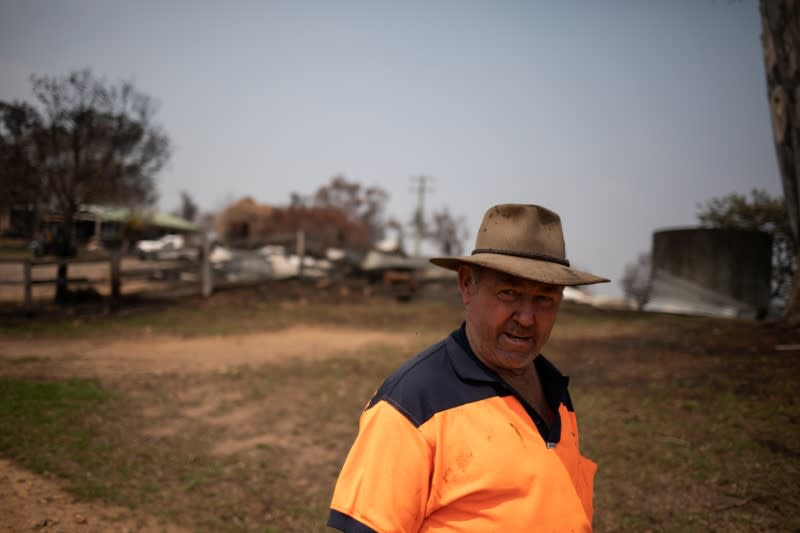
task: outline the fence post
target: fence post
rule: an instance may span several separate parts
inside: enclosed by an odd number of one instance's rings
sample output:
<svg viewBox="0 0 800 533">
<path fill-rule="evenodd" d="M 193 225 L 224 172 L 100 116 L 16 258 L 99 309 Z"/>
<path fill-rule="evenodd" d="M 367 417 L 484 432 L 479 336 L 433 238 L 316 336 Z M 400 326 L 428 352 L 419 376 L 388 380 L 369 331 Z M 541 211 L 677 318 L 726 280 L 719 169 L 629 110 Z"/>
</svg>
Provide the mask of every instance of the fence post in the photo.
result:
<svg viewBox="0 0 800 533">
<path fill-rule="evenodd" d="M 121 270 L 120 266 L 121 260 L 121 254 L 118 252 L 113 252 L 110 258 L 111 300 L 112 305 L 117 305 L 119 302 L 121 290 Z"/>
<path fill-rule="evenodd" d="M 299 279 L 303 279 L 304 260 L 305 254 L 305 237 L 304 230 L 297 230 L 297 246 L 296 253 L 299 258 L 298 277 Z"/>
<path fill-rule="evenodd" d="M 210 245 L 207 234 L 203 232 L 202 241 L 200 273 L 201 283 L 201 292 L 203 297 L 209 297 L 213 291 L 213 281 L 211 276 L 210 259 Z"/>
<path fill-rule="evenodd" d="M 23 265 L 24 289 L 24 307 L 27 314 L 32 314 L 32 264 L 30 259 L 25 259 Z"/>
</svg>

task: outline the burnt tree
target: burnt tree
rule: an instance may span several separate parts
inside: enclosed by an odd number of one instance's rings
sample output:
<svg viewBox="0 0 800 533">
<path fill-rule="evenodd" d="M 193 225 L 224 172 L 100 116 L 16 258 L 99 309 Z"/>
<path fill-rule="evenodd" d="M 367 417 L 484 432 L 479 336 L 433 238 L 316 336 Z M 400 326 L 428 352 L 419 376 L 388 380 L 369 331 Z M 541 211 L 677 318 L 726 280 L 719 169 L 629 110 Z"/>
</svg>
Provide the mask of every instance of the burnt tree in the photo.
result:
<svg viewBox="0 0 800 533">
<path fill-rule="evenodd" d="M 768 97 L 774 140 L 789 221 L 793 238 L 796 244 L 800 238 L 800 155 L 800 110 L 798 106 L 800 99 L 800 3 L 789 0 L 761 0 L 762 37 Z M 800 268 L 795 268 L 792 286 L 787 303 L 785 319 L 792 324 L 800 324 Z M 795 265 L 800 261 L 800 256 L 795 255 Z"/>
<path fill-rule="evenodd" d="M 155 107 L 150 97 L 138 92 L 129 81 L 111 85 L 97 78 L 88 70 L 79 70 L 64 76 L 31 76 L 34 105 L 23 102 L 0 102 L 0 191 L 9 191 L 8 201 L 28 201 L 40 209 L 58 215 L 61 219 L 56 254 L 62 256 L 72 255 L 75 248 L 74 218 L 83 204 L 110 203 L 133 206 L 150 204 L 155 201 L 155 177 L 169 157 L 169 139 L 153 121 Z M 68 295 L 66 262 L 58 268 L 56 299 L 63 302 Z"/>
</svg>

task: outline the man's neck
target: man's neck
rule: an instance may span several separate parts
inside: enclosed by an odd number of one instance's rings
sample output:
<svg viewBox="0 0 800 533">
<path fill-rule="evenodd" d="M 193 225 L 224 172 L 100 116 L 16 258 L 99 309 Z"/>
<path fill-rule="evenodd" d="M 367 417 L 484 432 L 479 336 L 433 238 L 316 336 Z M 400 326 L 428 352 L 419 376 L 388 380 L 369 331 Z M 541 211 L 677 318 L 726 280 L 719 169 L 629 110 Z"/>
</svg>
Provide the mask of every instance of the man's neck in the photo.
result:
<svg viewBox="0 0 800 533">
<path fill-rule="evenodd" d="M 485 365 L 493 370 L 529 404 L 539 415 L 550 428 L 555 422 L 555 414 L 548 403 L 533 358 L 526 367 L 516 368 L 504 368 L 493 365 L 482 356 L 476 344 L 471 341 L 470 331 L 468 325 L 465 329 L 467 340 L 473 352 Z"/>
</svg>

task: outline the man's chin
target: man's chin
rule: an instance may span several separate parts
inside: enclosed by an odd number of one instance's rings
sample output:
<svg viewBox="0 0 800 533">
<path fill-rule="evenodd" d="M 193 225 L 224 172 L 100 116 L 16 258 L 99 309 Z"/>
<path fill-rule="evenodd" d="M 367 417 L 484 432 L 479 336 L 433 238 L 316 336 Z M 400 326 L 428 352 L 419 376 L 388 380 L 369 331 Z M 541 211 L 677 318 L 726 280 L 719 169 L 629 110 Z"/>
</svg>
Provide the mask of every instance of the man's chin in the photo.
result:
<svg viewBox="0 0 800 533">
<path fill-rule="evenodd" d="M 501 334 L 501 350 L 510 354 L 517 354 L 520 356 L 527 356 L 535 351 L 535 340 L 531 337 L 524 338 L 520 337 L 516 337 L 506 334 Z"/>
<path fill-rule="evenodd" d="M 529 351 L 521 352 L 505 350 L 500 353 L 500 359 L 503 363 L 503 367 L 511 371 L 519 371 L 526 370 L 534 359 L 536 354 Z"/>
</svg>

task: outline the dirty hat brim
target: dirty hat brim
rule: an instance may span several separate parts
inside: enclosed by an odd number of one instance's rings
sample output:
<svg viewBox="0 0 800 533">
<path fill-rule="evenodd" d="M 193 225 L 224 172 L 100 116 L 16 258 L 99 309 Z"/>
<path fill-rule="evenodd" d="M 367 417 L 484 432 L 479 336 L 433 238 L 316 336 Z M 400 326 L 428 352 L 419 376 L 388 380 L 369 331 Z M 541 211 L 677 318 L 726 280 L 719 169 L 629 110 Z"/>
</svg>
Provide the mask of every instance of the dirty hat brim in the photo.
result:
<svg viewBox="0 0 800 533">
<path fill-rule="evenodd" d="M 477 253 L 471 256 L 457 257 L 438 257 L 429 259 L 432 264 L 451 270 L 456 270 L 463 264 L 475 265 L 493 269 L 526 279 L 543 283 L 568 286 L 584 285 L 609 282 L 610 280 L 557 263 L 546 261 L 514 256 L 491 253 Z"/>
<path fill-rule="evenodd" d="M 479 228 L 475 248 L 470 256 L 456 257 L 437 257 L 429 259 L 432 264 L 455 271 L 463 264 L 471 264 L 493 269 L 526 279 L 543 283 L 570 286 L 608 282 L 608 279 L 571 268 L 567 259 L 560 217 L 554 212 L 541 206 L 526 204 L 499 204 L 488 209 Z"/>
</svg>

